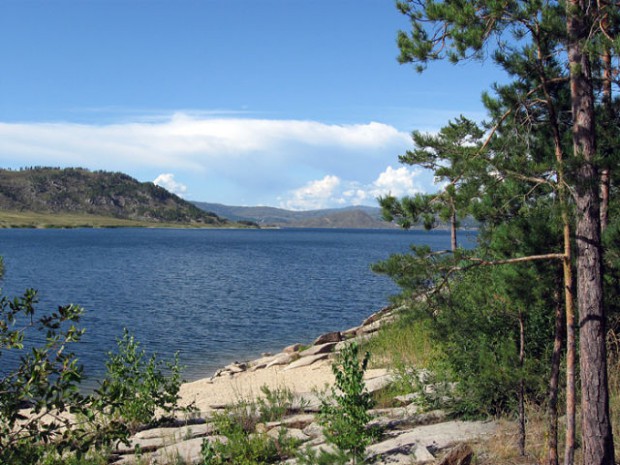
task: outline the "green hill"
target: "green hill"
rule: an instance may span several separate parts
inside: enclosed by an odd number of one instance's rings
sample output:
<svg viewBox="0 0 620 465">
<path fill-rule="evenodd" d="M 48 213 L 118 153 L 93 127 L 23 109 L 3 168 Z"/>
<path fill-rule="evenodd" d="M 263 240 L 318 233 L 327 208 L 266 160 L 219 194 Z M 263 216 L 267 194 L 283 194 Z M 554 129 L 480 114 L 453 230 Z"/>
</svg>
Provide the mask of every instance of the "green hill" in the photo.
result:
<svg viewBox="0 0 620 465">
<path fill-rule="evenodd" d="M 92 225 L 106 226 L 105 221 L 101 222 L 101 218 L 109 218 L 118 221 L 109 225 L 126 226 L 141 223 L 204 226 L 229 226 L 228 221 L 203 210 L 160 187 L 148 182 L 143 183 L 125 174 L 116 172 L 92 171 L 80 168 L 36 168 L 16 170 L 0 170 L 0 211 L 6 216 L 25 215 L 32 218 L 47 218 L 47 224 L 56 225 L 55 217 L 61 226 L 66 226 L 62 220 L 63 217 L 77 218 L 79 225 L 88 225 L 89 219 L 98 218 Z"/>
<path fill-rule="evenodd" d="M 214 203 L 192 202 L 197 206 L 206 211 L 210 211 L 234 221 L 249 221 L 264 226 L 272 226 L 292 228 L 360 228 L 375 229 L 396 228 L 396 226 L 381 220 L 381 208 L 363 206 L 305 211 L 294 211 L 271 207 L 262 206 L 256 207 L 230 206 Z"/>
</svg>

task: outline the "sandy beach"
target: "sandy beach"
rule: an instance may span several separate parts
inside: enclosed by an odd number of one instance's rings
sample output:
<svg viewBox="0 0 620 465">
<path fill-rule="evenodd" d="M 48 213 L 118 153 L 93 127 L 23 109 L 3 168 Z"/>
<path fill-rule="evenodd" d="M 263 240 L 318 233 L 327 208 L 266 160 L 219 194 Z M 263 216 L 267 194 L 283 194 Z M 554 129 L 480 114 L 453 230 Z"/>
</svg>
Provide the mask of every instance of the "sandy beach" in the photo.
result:
<svg viewBox="0 0 620 465">
<path fill-rule="evenodd" d="M 182 385 L 180 392 L 183 406 L 193 401 L 199 412 L 208 412 L 236 402 L 240 400 L 254 399 L 261 395 L 261 387 L 266 386 L 271 390 L 286 388 L 301 397 L 317 389 L 321 390 L 327 385 L 331 386 L 334 382 L 334 378 L 331 368 L 331 360 L 322 360 L 311 365 L 290 369 L 286 366 L 275 366 L 254 371 L 246 371 L 230 376 L 203 379 Z M 378 369 L 367 370 L 365 378 L 370 379 L 383 375 L 386 370 Z"/>
</svg>

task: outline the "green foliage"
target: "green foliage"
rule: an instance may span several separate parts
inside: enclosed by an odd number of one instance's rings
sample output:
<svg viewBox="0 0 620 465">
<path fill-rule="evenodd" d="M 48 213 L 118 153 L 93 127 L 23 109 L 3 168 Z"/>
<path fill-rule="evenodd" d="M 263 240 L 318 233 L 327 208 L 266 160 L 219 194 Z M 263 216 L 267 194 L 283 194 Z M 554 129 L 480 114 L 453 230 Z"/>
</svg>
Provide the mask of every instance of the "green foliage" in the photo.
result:
<svg viewBox="0 0 620 465">
<path fill-rule="evenodd" d="M 349 454 L 343 451 L 339 450 L 332 452 L 324 450 L 319 450 L 313 449 L 309 446 L 299 451 L 296 456 L 297 463 L 300 465 L 344 465 L 350 463 L 350 458 Z"/>
<path fill-rule="evenodd" d="M 156 416 L 157 410 L 161 411 L 163 416 L 172 414 L 178 410 L 188 410 L 179 408 L 179 390 L 182 382 L 177 353 L 172 362 L 163 362 L 154 354 L 149 357 L 130 333 L 125 329 L 123 337 L 117 341 L 117 353 L 110 352 L 106 363 L 107 373 L 96 392 L 97 396 L 96 403 L 107 416 L 117 419 L 127 425 L 131 431 L 141 426 L 163 419 Z"/>
<path fill-rule="evenodd" d="M 293 392 L 287 388 L 276 388 L 275 390 L 271 390 L 267 385 L 263 385 L 260 389 L 263 394 L 263 397 L 259 397 L 256 401 L 259 415 L 259 421 L 264 422 L 272 422 L 281 419 L 287 414 L 292 412 L 295 397 Z"/>
<path fill-rule="evenodd" d="M 328 442 L 333 444 L 341 451 L 345 453 L 356 463 L 364 459 L 366 446 L 371 443 L 374 434 L 365 427 L 371 418 L 369 412 L 373 405 L 372 397 L 366 390 L 363 377 L 369 360 L 369 353 L 366 353 L 360 361 L 359 348 L 356 343 L 350 343 L 341 351 L 337 360 L 332 367 L 335 378 L 335 384 L 329 397 L 322 400 L 320 415 L 320 422 L 323 426 L 325 435 Z"/>
<path fill-rule="evenodd" d="M 126 441 L 130 430 L 141 423 L 153 423 L 156 409 L 169 413 L 176 409 L 180 379 L 178 360 L 164 365 L 154 356 L 147 361 L 139 346 L 127 332 L 119 342 L 119 354 L 110 354 L 108 374 L 99 391 L 91 395 L 81 394 L 82 368 L 71 349 L 72 344 L 79 341 L 84 331 L 76 326 L 84 310 L 74 305 L 62 306 L 35 319 L 36 291 L 28 290 L 22 297 L 11 300 L 5 297 L 0 298 L 0 354 L 7 369 L 0 380 L 0 463 L 24 465 L 94 464 L 107 462 L 107 446 L 116 441 Z M 165 365 L 167 374 L 162 371 Z"/>
<path fill-rule="evenodd" d="M 0 380 L 0 463 L 34 464 L 53 451 L 60 453 L 70 450 L 80 456 L 91 448 L 123 437 L 123 432 L 110 423 L 107 427 L 95 428 L 87 421 L 76 424 L 69 414 L 91 419 L 95 416 L 89 398 L 81 394 L 78 389 L 82 378 L 82 368 L 69 347 L 80 339 L 84 331 L 76 327 L 84 310 L 74 305 L 62 306 L 55 311 L 35 319 L 36 290 L 27 290 L 23 297 L 10 300 L 4 296 L 0 301 L 0 355 L 13 367 Z"/>
<path fill-rule="evenodd" d="M 434 171 L 436 183 L 445 184 L 444 188 L 436 194 L 418 194 L 412 197 L 396 198 L 390 195 L 378 199 L 382 209 L 384 220 L 394 221 L 404 228 L 409 228 L 421 221 L 426 229 L 434 229 L 437 225 L 437 219 L 448 222 L 451 226 L 455 241 L 458 218 L 464 218 L 469 212 L 471 200 L 479 195 L 480 187 L 486 177 L 484 170 L 484 161 L 480 158 L 482 131 L 476 123 L 462 116 L 441 129 L 438 135 L 420 133 L 416 130 L 411 134 L 416 148 L 398 157 L 401 163 L 418 166 Z"/>
<path fill-rule="evenodd" d="M 253 465 L 280 463 L 293 455 L 300 442 L 285 435 L 285 429 L 281 429 L 275 438 L 263 432 L 256 432 L 257 425 L 267 421 L 274 421 L 281 418 L 289 410 L 292 400 L 292 393 L 287 390 L 271 391 L 265 386 L 260 389 L 266 397 L 256 402 L 241 400 L 213 418 L 217 434 L 227 438 L 223 441 L 219 440 L 212 441 L 204 439 L 201 451 L 204 465 L 222 465 L 226 464 Z"/>
</svg>

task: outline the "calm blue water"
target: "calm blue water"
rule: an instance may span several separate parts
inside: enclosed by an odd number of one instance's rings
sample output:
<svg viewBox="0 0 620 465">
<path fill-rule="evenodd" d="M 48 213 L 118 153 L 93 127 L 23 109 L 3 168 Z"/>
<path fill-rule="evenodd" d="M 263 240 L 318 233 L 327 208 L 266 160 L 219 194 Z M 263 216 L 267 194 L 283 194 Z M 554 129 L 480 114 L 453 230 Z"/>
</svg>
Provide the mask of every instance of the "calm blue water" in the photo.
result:
<svg viewBox="0 0 620 465">
<path fill-rule="evenodd" d="M 191 380 L 210 375 L 217 368 L 231 361 L 259 356 L 262 352 L 278 350 L 291 343 L 310 341 L 322 332 L 347 329 L 360 323 L 363 318 L 387 304 L 389 296 L 398 291 L 390 279 L 371 273 L 369 265 L 394 253 L 407 251 L 411 243 L 426 243 L 437 249 L 449 248 L 449 235 L 445 232 L 431 232 L 367 230 L 176 230 L 143 229 L 77 229 L 73 230 L 0 230 L 0 255 L 4 256 L 6 271 L 2 286 L 5 295 L 16 296 L 29 286 L 39 290 L 41 311 L 72 302 L 87 309 L 81 324 L 88 330 L 77 351 L 89 377 L 95 380 L 103 371 L 106 352 L 113 349 L 125 326 L 129 328 L 147 351 L 167 356 L 179 350 L 182 364 L 186 365 L 185 378 Z"/>
</svg>

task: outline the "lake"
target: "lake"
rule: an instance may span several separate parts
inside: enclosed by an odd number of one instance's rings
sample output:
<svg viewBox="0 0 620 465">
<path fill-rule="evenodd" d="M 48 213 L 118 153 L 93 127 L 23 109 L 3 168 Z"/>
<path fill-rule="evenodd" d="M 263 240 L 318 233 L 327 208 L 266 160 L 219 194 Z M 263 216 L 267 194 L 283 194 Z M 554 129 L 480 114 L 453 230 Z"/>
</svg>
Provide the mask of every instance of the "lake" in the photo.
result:
<svg viewBox="0 0 620 465">
<path fill-rule="evenodd" d="M 389 278 L 373 274 L 368 266 L 395 253 L 406 252 L 411 244 L 427 244 L 436 250 L 449 248 L 449 233 L 441 231 L 281 229 L 277 230 L 99 229 L 48 230 L 0 230 L 0 255 L 4 256 L 6 270 L 2 285 L 4 295 L 15 297 L 30 287 L 38 290 L 42 312 L 71 302 L 87 309 L 80 325 L 88 330 L 76 350 L 91 381 L 102 375 L 107 352 L 113 349 L 124 328 L 128 328 L 147 351 L 169 356 L 178 350 L 186 379 L 192 380 L 211 375 L 214 370 L 232 361 L 259 357 L 261 353 L 277 351 L 290 343 L 309 342 L 321 333 L 356 326 L 368 315 L 385 306 L 398 289 Z"/>
</svg>

